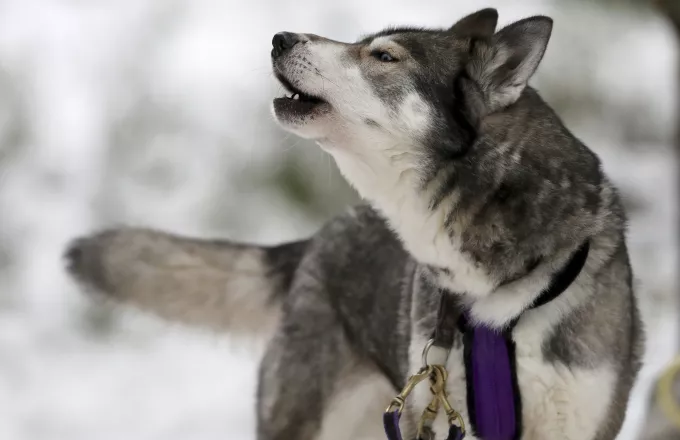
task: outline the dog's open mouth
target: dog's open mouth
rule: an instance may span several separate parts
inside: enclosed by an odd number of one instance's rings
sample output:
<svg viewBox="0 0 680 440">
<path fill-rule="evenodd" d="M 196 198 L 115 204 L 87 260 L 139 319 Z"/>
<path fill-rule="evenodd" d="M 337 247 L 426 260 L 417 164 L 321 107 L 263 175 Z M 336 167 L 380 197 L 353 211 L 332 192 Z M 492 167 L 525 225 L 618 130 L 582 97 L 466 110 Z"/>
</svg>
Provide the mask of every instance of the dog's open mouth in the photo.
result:
<svg viewBox="0 0 680 440">
<path fill-rule="evenodd" d="M 319 97 L 308 94 L 296 87 L 285 77 L 276 71 L 276 76 L 279 81 L 290 94 L 289 96 L 280 97 L 274 99 L 274 105 L 277 115 L 283 116 L 304 117 L 323 109 L 329 107 L 328 102 Z"/>
</svg>

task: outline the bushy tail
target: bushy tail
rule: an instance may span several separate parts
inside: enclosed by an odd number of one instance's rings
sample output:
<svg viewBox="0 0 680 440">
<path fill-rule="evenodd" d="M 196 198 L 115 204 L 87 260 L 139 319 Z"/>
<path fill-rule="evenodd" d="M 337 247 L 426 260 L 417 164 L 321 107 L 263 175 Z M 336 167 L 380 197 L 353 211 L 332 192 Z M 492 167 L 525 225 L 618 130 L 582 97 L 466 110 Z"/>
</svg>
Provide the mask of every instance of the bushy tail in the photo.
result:
<svg viewBox="0 0 680 440">
<path fill-rule="evenodd" d="M 93 235 L 80 238 L 71 243 L 65 254 L 70 274 L 87 289 L 101 293 L 117 302 L 129 304 L 140 309 L 148 311 L 168 320 L 237 333 L 254 334 L 269 334 L 278 320 L 282 300 L 287 293 L 294 273 L 304 253 L 307 241 L 294 242 L 272 247 L 263 247 L 239 244 L 227 241 L 213 241 L 187 238 L 148 229 L 123 228 L 109 230 Z"/>
</svg>

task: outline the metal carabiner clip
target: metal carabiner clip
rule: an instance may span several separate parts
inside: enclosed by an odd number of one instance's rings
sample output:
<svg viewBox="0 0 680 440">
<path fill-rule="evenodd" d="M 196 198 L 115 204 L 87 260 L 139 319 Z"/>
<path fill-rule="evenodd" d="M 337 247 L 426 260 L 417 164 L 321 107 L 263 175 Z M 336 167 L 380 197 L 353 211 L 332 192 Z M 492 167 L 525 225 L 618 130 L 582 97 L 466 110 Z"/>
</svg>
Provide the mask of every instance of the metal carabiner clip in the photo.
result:
<svg viewBox="0 0 680 440">
<path fill-rule="evenodd" d="M 430 391 L 432 394 L 432 399 L 423 411 L 417 427 L 418 439 L 427 439 L 433 437 L 432 426 L 438 414 L 441 400 L 439 394 L 445 387 L 445 378 L 442 373 L 442 369 L 437 366 L 432 368 L 432 372 L 430 376 Z"/>
<path fill-rule="evenodd" d="M 432 368 L 438 373 L 433 373 L 442 377 L 442 384 L 441 388 L 438 388 L 436 394 L 445 410 L 449 425 L 458 424 L 462 434 L 464 435 L 466 431 L 465 424 L 462 415 L 453 408 L 448 400 L 445 384 L 448 376 L 446 369 L 442 366 L 436 365 Z"/>
<path fill-rule="evenodd" d="M 386 412 L 391 412 L 396 410 L 399 414 L 403 411 L 405 400 L 411 393 L 417 384 L 429 378 L 433 370 L 432 366 L 427 366 L 422 368 L 408 379 L 406 384 L 402 391 L 392 401 L 385 411 Z"/>
</svg>

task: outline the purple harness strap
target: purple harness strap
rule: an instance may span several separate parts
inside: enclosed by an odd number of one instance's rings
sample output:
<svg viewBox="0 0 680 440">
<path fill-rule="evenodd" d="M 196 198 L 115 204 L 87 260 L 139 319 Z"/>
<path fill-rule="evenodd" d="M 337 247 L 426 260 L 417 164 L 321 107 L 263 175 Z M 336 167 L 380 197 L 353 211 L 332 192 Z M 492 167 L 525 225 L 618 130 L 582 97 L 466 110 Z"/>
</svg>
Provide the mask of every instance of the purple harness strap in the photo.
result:
<svg viewBox="0 0 680 440">
<path fill-rule="evenodd" d="M 383 414 L 383 421 L 384 427 L 388 440 L 403 440 L 399 426 L 400 413 L 396 411 L 391 412 L 387 412 Z M 455 425 L 450 425 L 449 432 L 446 440 L 463 440 L 464 435 L 460 428 Z"/>
<path fill-rule="evenodd" d="M 476 435 L 485 440 L 511 440 L 519 438 L 521 431 L 521 401 L 516 378 L 514 344 L 509 331 L 501 332 L 482 326 L 470 328 L 462 320 L 466 328 L 464 336 L 464 354 L 467 389 L 467 406 L 473 429 Z"/>
<path fill-rule="evenodd" d="M 483 326 L 471 326 L 465 313 L 461 313 L 453 294 L 442 292 L 439 314 L 433 336 L 435 345 L 448 348 L 452 346 L 456 326 L 463 334 L 465 373 L 467 389 L 467 407 L 474 434 L 484 440 L 516 440 L 520 438 L 522 416 L 520 391 L 517 383 L 515 345 L 512 339 L 512 331 L 520 317 L 515 318 L 506 329 L 502 331 Z M 530 309 L 539 307 L 553 300 L 568 288 L 582 270 L 589 253 L 589 243 L 587 240 L 572 256 L 568 264 L 553 276 L 549 285 L 535 300 Z M 399 428 L 400 413 L 396 412 L 384 413 L 383 420 L 388 440 L 403 440 Z M 451 425 L 447 440 L 461 440 L 465 436 L 456 425 Z"/>
<path fill-rule="evenodd" d="M 403 440 L 400 429 L 399 424 L 401 414 L 397 411 L 393 411 L 391 412 L 385 412 L 383 415 L 383 421 L 384 427 L 388 440 Z"/>
<path fill-rule="evenodd" d="M 479 437 L 484 440 L 515 440 L 520 438 L 522 418 L 521 395 L 517 381 L 515 347 L 512 337 L 512 332 L 519 319 L 519 315 L 502 331 L 483 326 L 471 326 L 465 314 L 460 314 L 457 328 L 464 333 L 464 356 L 467 390 L 467 405 L 473 431 Z M 548 303 L 556 298 L 570 286 L 582 270 L 589 253 L 589 241 L 586 241 L 572 256 L 566 266 L 552 276 L 550 283 L 538 296 L 529 309 L 534 309 Z"/>
</svg>

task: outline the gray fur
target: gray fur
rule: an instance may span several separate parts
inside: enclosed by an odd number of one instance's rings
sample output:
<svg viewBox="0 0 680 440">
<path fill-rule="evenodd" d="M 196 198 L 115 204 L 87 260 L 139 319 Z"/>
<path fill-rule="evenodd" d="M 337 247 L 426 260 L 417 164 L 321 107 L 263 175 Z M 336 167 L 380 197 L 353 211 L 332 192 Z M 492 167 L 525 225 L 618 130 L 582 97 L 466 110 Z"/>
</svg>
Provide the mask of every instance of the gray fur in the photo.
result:
<svg viewBox="0 0 680 440">
<path fill-rule="evenodd" d="M 643 333 L 631 282 L 632 274 L 625 242 L 625 216 L 618 193 L 603 172 L 598 157 L 567 130 L 558 117 L 527 82 L 539 64 L 550 35 L 552 20 L 538 16 L 515 23 L 494 34 L 497 13 L 484 9 L 446 30 L 390 29 L 342 47 L 341 63 L 359 66 L 362 77 L 380 96 L 381 103 L 394 114 L 415 89 L 431 119 L 427 133 L 405 135 L 412 159 L 400 174 L 416 176 L 403 200 L 426 200 L 429 211 L 422 216 L 441 216 L 438 226 L 453 246 L 489 278 L 494 290 L 532 276 L 543 286 L 585 240 L 590 240 L 591 254 L 576 285 L 585 292 L 578 306 L 557 321 L 542 344 L 542 361 L 585 369 L 614 364 L 617 384 L 605 420 L 592 440 L 613 440 L 620 429 L 631 388 L 640 367 Z M 371 370 L 387 378 L 396 391 L 414 367 L 409 362 L 409 347 L 414 336 L 427 337 L 433 329 L 440 294 L 457 295 L 463 307 L 482 301 L 462 291 L 452 291 L 447 287 L 466 280 L 454 261 L 427 261 L 405 249 L 418 248 L 398 218 L 389 217 L 389 203 L 366 189 L 373 206 L 361 205 L 330 221 L 310 239 L 272 248 L 193 240 L 147 230 L 115 230 L 76 241 L 69 252 L 70 270 L 78 279 L 121 302 L 128 302 L 170 319 L 232 330 L 237 305 L 272 310 L 235 327 L 257 330 L 273 319 L 277 326 L 260 367 L 258 395 L 258 437 L 262 440 L 317 439 L 331 401 L 345 380 L 359 370 Z M 395 134 L 387 121 L 370 114 L 333 114 L 345 111 L 330 82 L 318 112 L 292 112 L 297 103 L 279 101 L 275 106 L 276 119 L 291 130 L 343 121 L 342 136 L 351 135 L 353 116 L 363 128 L 390 140 Z M 305 88 L 308 75 L 325 75 L 314 63 L 306 44 L 343 44 L 301 34 L 298 45 L 274 58 L 274 69 L 287 87 Z M 382 66 L 362 52 L 374 39 L 387 36 L 399 46 L 400 64 Z M 337 131 L 316 139 L 333 153 Z M 250 286 L 243 303 L 231 303 L 231 298 L 245 295 L 233 290 L 236 285 Z M 375 402 L 377 418 L 386 402 Z M 453 347 L 462 343 L 458 333 Z"/>
<path fill-rule="evenodd" d="M 127 303 L 172 321 L 239 333 L 268 333 L 278 320 L 283 294 L 289 290 L 295 268 L 299 263 L 306 245 L 306 240 L 273 247 L 260 247 L 221 240 L 199 240 L 147 229 L 122 228 L 105 231 L 74 241 L 66 252 L 69 272 L 89 290 L 118 302 Z"/>
</svg>

